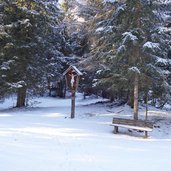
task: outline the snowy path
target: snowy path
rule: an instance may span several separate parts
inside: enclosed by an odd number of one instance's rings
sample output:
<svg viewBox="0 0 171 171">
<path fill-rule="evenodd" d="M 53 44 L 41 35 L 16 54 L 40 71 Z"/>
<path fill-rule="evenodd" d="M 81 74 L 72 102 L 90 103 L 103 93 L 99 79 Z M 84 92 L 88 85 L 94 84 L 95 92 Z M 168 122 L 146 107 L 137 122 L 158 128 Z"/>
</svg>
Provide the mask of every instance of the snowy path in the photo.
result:
<svg viewBox="0 0 171 171">
<path fill-rule="evenodd" d="M 171 135 L 159 136 L 158 130 L 154 131 L 149 139 L 144 139 L 140 136 L 130 136 L 127 134 L 112 135 L 112 129 L 109 125 L 112 117 L 111 113 L 107 113 L 105 105 L 95 105 L 83 106 L 83 104 L 89 104 L 92 100 L 83 101 L 78 98 L 77 105 L 77 118 L 73 120 L 69 119 L 70 105 L 69 100 L 57 100 L 58 104 L 54 105 L 56 101 L 49 99 L 44 99 L 41 104 L 37 104 L 37 108 L 0 110 L 0 169 L 3 171 L 88 171 L 114 171 L 112 170 L 125 171 L 129 170 L 134 171 L 145 171 L 143 170 L 152 171 L 170 171 L 171 165 Z M 91 116 L 85 116 L 90 113 L 95 114 Z M 111 109 L 118 111 L 122 108 Z M 129 108 L 127 112 L 129 114 Z"/>
</svg>

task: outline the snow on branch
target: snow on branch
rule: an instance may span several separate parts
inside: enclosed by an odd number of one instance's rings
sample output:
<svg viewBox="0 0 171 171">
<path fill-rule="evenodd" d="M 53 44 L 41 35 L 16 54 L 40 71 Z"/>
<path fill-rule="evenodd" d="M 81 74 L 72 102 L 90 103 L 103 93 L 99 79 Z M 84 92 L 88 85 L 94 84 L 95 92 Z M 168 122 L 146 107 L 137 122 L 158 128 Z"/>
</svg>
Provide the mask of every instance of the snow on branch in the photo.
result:
<svg viewBox="0 0 171 171">
<path fill-rule="evenodd" d="M 125 52 L 126 50 L 126 49 L 125 45 L 121 45 L 117 50 L 117 54 L 121 54 Z"/>
<path fill-rule="evenodd" d="M 118 2 L 118 0 L 104 0 L 105 3 L 113 3 Z"/>
<path fill-rule="evenodd" d="M 8 87 L 9 86 L 12 88 L 18 88 L 16 89 L 24 87 L 27 85 L 25 81 L 20 81 L 16 83 L 8 83 Z"/>
<path fill-rule="evenodd" d="M 96 32 L 99 33 L 103 32 L 106 33 L 112 33 L 113 32 L 112 28 L 113 30 L 113 26 L 109 26 L 105 27 L 100 27 L 96 29 Z"/>
<path fill-rule="evenodd" d="M 132 45 L 136 45 L 138 40 L 137 36 L 134 35 L 130 32 L 126 32 L 122 34 L 123 36 L 123 44 L 126 44 L 130 42 L 130 41 L 134 44 Z"/>
<path fill-rule="evenodd" d="M 136 67 L 134 66 L 128 69 L 128 70 L 135 73 L 140 74 L 141 73 L 139 69 Z"/>
<path fill-rule="evenodd" d="M 99 32 L 104 31 L 105 28 L 104 27 L 100 27 L 96 29 L 96 32 Z"/>
<path fill-rule="evenodd" d="M 157 64 L 159 64 L 163 66 L 166 66 L 169 65 L 167 66 L 171 65 L 171 59 L 167 59 L 161 58 L 156 56 L 155 59 Z"/>
<path fill-rule="evenodd" d="M 10 61 L 5 62 L 4 61 L 0 67 L 1 70 L 10 70 L 10 65 L 14 63 L 16 61 L 12 60 L 8 60 Z"/>
<path fill-rule="evenodd" d="M 143 45 L 143 50 L 151 50 L 152 52 L 156 52 L 156 50 L 162 50 L 160 48 L 160 44 L 158 43 L 154 43 L 149 41 L 147 42 Z"/>
</svg>

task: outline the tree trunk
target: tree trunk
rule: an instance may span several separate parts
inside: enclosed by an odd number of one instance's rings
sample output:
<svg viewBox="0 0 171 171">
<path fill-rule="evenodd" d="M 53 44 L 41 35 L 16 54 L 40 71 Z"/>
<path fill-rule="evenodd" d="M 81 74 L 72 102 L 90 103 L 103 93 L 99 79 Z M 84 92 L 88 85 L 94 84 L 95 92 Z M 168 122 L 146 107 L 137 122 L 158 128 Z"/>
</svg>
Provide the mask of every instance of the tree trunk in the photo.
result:
<svg viewBox="0 0 171 171">
<path fill-rule="evenodd" d="M 134 119 L 137 120 L 138 120 L 138 96 L 139 82 L 139 78 L 138 74 L 135 75 L 134 86 Z"/>
<path fill-rule="evenodd" d="M 138 96 L 139 88 L 139 73 L 135 73 L 134 84 L 134 119 L 137 120 L 138 120 L 138 100 L 139 94 Z M 141 1 L 139 0 L 135 3 L 137 3 L 136 5 L 136 9 L 135 14 L 136 12 L 135 21 L 135 26 L 136 28 L 140 28 L 141 26 L 141 12 L 142 8 L 141 5 Z M 138 64 L 140 61 L 140 50 L 139 45 L 136 45 L 135 49 L 134 47 L 134 65 L 136 66 L 135 64 Z"/>
<path fill-rule="evenodd" d="M 51 92 L 50 79 L 48 77 L 47 79 L 48 88 L 49 92 L 49 96 L 51 96 Z"/>
<path fill-rule="evenodd" d="M 21 87 L 23 88 L 19 88 L 17 91 L 17 102 L 16 107 L 21 107 L 25 106 L 26 98 L 26 87 Z"/>
<path fill-rule="evenodd" d="M 127 99 L 128 99 L 127 103 L 132 109 L 134 107 L 134 103 L 133 90 L 131 90 L 128 92 L 128 96 Z"/>
<path fill-rule="evenodd" d="M 57 96 L 58 96 L 62 98 L 66 97 L 65 96 L 65 84 L 63 80 L 60 80 L 57 84 Z"/>
</svg>

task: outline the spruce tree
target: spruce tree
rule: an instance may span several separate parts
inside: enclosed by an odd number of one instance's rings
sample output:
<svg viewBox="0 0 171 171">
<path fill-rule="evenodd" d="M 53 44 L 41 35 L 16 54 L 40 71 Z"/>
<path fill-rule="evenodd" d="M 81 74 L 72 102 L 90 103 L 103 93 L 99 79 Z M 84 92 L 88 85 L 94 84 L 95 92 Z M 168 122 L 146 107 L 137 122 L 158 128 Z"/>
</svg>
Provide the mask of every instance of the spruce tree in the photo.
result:
<svg viewBox="0 0 171 171">
<path fill-rule="evenodd" d="M 53 3 L 42 1 L 30 0 L 28 1 L 24 0 L 6 1 L 4 0 L 1 7 L 3 16 L 2 19 L 1 29 L 3 30 L 3 34 L 1 38 L 2 43 L 0 48 L 1 52 L 0 51 L 1 56 L 0 67 L 1 78 L 3 85 L 1 85 L 3 92 L 17 91 L 17 102 L 16 106 L 20 107 L 25 105 L 26 93 L 28 89 L 32 90 L 37 87 L 38 88 L 43 87 L 43 85 L 47 83 L 47 75 L 56 74 L 46 72 L 55 71 L 60 68 L 61 69 L 61 59 L 57 59 L 63 56 L 61 48 L 63 41 L 63 36 L 61 32 L 60 33 L 61 29 L 57 27 L 59 24 L 61 17 L 61 12 L 57 13 L 58 9 L 56 5 Z M 52 63 L 48 66 L 52 69 L 47 70 L 47 64 Z M 55 62 L 58 65 L 53 65 L 54 58 L 56 58 Z"/>
<path fill-rule="evenodd" d="M 155 95 L 159 100 L 163 94 L 168 94 L 168 88 L 169 88 L 165 74 L 162 74 L 167 70 L 158 65 L 159 61 L 168 61 L 167 53 L 161 53 L 163 52 L 167 52 L 166 47 L 163 43 L 164 34 L 159 29 L 159 25 L 160 21 L 154 6 L 150 1 L 142 0 L 129 0 L 118 3 L 113 3 L 113 15 L 109 15 L 106 19 L 98 20 L 95 27 L 96 30 L 95 35 L 97 38 L 92 49 L 93 62 L 94 61 L 100 62 L 97 72 L 95 79 L 96 82 L 95 87 L 101 89 L 105 88 L 113 98 L 129 100 L 128 102 L 134 109 L 134 118 L 138 120 L 138 99 L 142 99 L 150 90 L 152 99 Z M 162 90 L 160 95 L 155 91 L 160 88 Z"/>
<path fill-rule="evenodd" d="M 118 13 L 115 14 L 115 24 L 117 24 L 116 41 L 117 52 L 116 55 L 116 59 L 115 63 L 120 67 L 121 78 L 123 72 L 125 77 L 125 74 L 128 81 L 129 101 L 131 104 L 133 98 L 134 104 L 133 103 L 134 111 L 134 119 L 138 119 L 138 101 L 139 99 L 138 90 L 142 96 L 146 95 L 148 91 L 152 91 L 154 95 L 156 87 L 161 87 L 165 92 L 167 88 L 163 84 L 167 84 L 165 75 L 163 75 L 163 71 L 160 67 L 156 65 L 156 60 L 165 58 L 162 56 L 157 55 L 158 52 L 162 53 L 161 48 L 162 44 L 161 40 L 155 40 L 153 35 L 157 35 L 160 37 L 158 30 L 157 23 L 159 23 L 159 18 L 155 14 L 152 4 L 148 1 L 144 1 L 140 0 L 136 1 L 131 0 L 127 0 L 125 4 L 123 4 L 122 9 L 118 9 Z M 115 64 L 116 69 L 117 68 Z"/>
</svg>

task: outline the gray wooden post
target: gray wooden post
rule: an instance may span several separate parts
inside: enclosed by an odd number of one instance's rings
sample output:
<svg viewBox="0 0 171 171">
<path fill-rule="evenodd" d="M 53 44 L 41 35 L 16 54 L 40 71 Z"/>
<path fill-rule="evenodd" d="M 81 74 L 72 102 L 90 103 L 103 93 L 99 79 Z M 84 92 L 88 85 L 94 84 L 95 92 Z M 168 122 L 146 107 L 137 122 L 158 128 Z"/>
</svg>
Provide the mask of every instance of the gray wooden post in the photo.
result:
<svg viewBox="0 0 171 171">
<path fill-rule="evenodd" d="M 148 93 L 147 91 L 146 98 L 146 116 L 145 117 L 147 122 L 148 116 Z"/>
<path fill-rule="evenodd" d="M 118 126 L 114 126 L 114 134 L 117 134 L 118 132 Z"/>
<path fill-rule="evenodd" d="M 146 113 L 145 118 L 147 122 L 148 116 L 148 92 L 147 90 L 146 97 Z M 148 133 L 149 132 L 145 131 L 145 138 L 148 138 Z"/>
<path fill-rule="evenodd" d="M 71 119 L 75 118 L 75 90 L 72 90 L 71 99 Z"/>
<path fill-rule="evenodd" d="M 145 131 L 145 137 L 143 138 L 148 138 L 148 133 L 149 132 Z"/>
</svg>

